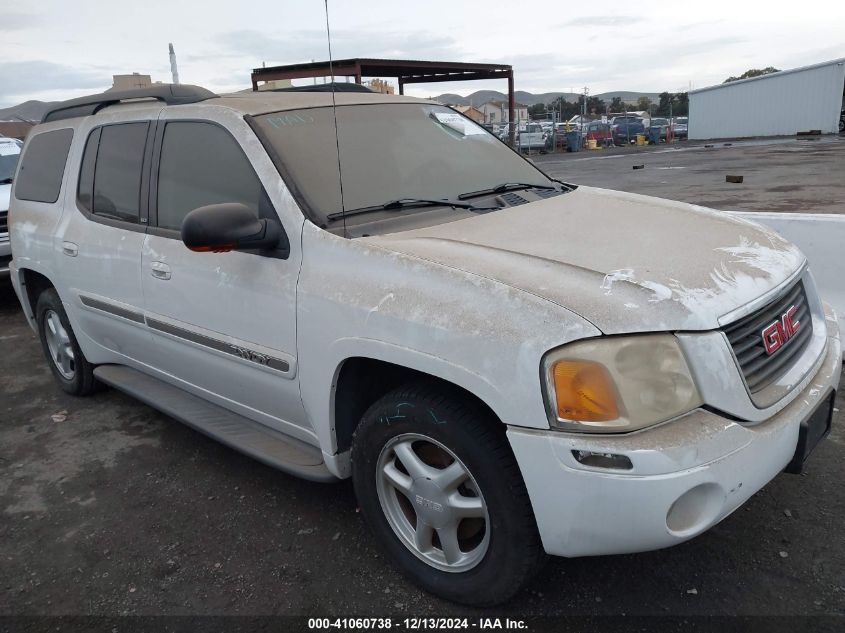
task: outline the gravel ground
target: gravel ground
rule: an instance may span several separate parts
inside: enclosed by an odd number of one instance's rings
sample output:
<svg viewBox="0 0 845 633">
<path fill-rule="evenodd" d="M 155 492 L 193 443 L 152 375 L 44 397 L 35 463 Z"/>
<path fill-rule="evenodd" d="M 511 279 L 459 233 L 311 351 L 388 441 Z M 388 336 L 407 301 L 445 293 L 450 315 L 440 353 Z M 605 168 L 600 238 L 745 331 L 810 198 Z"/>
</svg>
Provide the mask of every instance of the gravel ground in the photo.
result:
<svg viewBox="0 0 845 633">
<path fill-rule="evenodd" d="M 55 386 L 34 335 L 27 326 L 9 284 L 0 285 L 0 549 L 0 615 L 309 615 L 316 616 L 489 614 L 461 608 L 418 591 L 381 557 L 359 516 L 350 484 L 322 485 L 301 481 L 267 468 L 114 391 L 105 390 L 85 400 L 67 396 Z M 737 512 L 704 535 L 672 549 L 637 555 L 550 561 L 527 590 L 495 613 L 499 615 L 676 615 L 729 614 L 766 615 L 845 614 L 845 488 L 845 435 L 842 412 L 837 413 L 833 434 L 816 450 L 803 476 L 781 475 Z"/>
<path fill-rule="evenodd" d="M 723 210 L 811 212 L 820 213 L 845 213 L 845 190 L 842 185 L 845 162 L 845 136 L 827 136 L 813 139 L 787 138 L 705 142 L 697 141 L 655 146 L 608 149 L 530 156 L 536 164 L 551 175 L 567 182 L 645 194 L 697 204 Z M 726 175 L 743 175 L 743 184 L 727 183 Z"/>
</svg>

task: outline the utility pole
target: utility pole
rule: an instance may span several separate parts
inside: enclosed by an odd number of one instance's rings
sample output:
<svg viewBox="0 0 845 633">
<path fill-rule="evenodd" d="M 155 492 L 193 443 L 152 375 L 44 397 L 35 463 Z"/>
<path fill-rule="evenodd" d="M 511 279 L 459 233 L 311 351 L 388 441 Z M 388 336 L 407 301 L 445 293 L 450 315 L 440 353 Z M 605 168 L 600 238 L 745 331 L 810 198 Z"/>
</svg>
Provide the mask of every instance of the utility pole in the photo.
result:
<svg viewBox="0 0 845 633">
<path fill-rule="evenodd" d="M 172 43 L 169 43 L 169 57 L 173 84 L 180 84 L 179 78 L 176 59 L 174 48 Z"/>
</svg>

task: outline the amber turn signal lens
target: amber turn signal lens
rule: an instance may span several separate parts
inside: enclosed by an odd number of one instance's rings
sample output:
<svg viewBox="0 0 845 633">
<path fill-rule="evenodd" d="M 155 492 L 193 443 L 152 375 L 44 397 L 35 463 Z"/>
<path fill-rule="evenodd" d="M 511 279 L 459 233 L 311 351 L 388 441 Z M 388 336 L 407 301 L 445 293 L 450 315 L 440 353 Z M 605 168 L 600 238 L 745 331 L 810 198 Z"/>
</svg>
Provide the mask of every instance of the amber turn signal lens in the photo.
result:
<svg viewBox="0 0 845 633">
<path fill-rule="evenodd" d="M 553 365 L 552 375 L 556 399 L 557 415 L 560 419 L 584 421 L 606 421 L 618 419 L 619 415 L 615 388 L 610 374 L 604 366 L 595 362 L 579 360 L 560 360 Z"/>
</svg>

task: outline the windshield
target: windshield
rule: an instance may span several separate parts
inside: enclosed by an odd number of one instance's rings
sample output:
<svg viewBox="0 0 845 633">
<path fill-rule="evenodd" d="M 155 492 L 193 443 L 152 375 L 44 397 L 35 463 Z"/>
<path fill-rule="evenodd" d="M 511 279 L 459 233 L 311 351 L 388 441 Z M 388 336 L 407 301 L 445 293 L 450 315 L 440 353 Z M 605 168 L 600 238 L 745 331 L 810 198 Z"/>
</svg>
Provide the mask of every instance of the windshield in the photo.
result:
<svg viewBox="0 0 845 633">
<path fill-rule="evenodd" d="M 493 188 L 502 183 L 518 182 L 548 186 L 551 181 L 536 168 L 519 156 L 481 126 L 447 107 L 420 103 L 394 103 L 340 106 L 336 108 L 338 139 L 335 143 L 333 110 L 327 107 L 278 112 L 255 117 L 255 121 L 279 159 L 281 169 L 306 204 L 314 221 L 325 226 L 328 214 L 365 208 L 403 199 L 457 199 L 460 194 Z M 342 206 L 338 164 L 342 173 Z"/>
<path fill-rule="evenodd" d="M 8 183 L 13 178 L 19 157 L 20 147 L 15 143 L 2 143 L 0 146 L 0 183 Z"/>
</svg>

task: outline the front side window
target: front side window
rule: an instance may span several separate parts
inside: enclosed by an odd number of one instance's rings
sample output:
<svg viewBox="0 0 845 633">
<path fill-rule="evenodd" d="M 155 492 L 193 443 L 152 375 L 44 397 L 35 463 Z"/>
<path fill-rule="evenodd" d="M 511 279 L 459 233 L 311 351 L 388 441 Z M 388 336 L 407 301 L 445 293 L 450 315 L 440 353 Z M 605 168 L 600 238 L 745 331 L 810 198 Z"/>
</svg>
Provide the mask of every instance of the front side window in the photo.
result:
<svg viewBox="0 0 845 633">
<path fill-rule="evenodd" d="M 281 159 L 281 166 L 308 207 L 315 222 L 325 226 L 329 214 L 359 209 L 403 199 L 456 199 L 460 194 L 487 189 L 505 183 L 529 183 L 546 186 L 551 182 L 542 172 L 519 156 L 481 126 L 443 106 L 420 103 L 394 103 L 340 106 L 336 108 L 337 142 L 335 138 L 334 113 L 330 107 L 285 111 L 257 116 L 255 120 L 265 139 Z M 342 175 L 342 205 L 338 164 Z"/>
<path fill-rule="evenodd" d="M 140 215 L 140 190 L 142 170 L 149 122 L 135 122 L 103 126 L 94 130 L 89 136 L 82 159 L 78 190 L 78 200 L 81 207 L 97 216 L 113 220 L 138 223 Z"/>
<path fill-rule="evenodd" d="M 24 154 L 15 186 L 15 195 L 16 199 L 48 203 L 55 203 L 58 198 L 73 134 L 73 129 L 59 129 L 38 134 L 31 139 Z"/>
<path fill-rule="evenodd" d="M 271 218 L 275 217 L 265 192 L 249 161 L 233 137 L 224 129 L 212 123 L 185 121 L 167 122 L 164 132 L 158 176 L 157 223 L 160 228 L 179 230 L 186 215 L 195 208 L 213 204 L 228 203 L 240 203 L 254 211 L 258 217 Z"/>
</svg>

